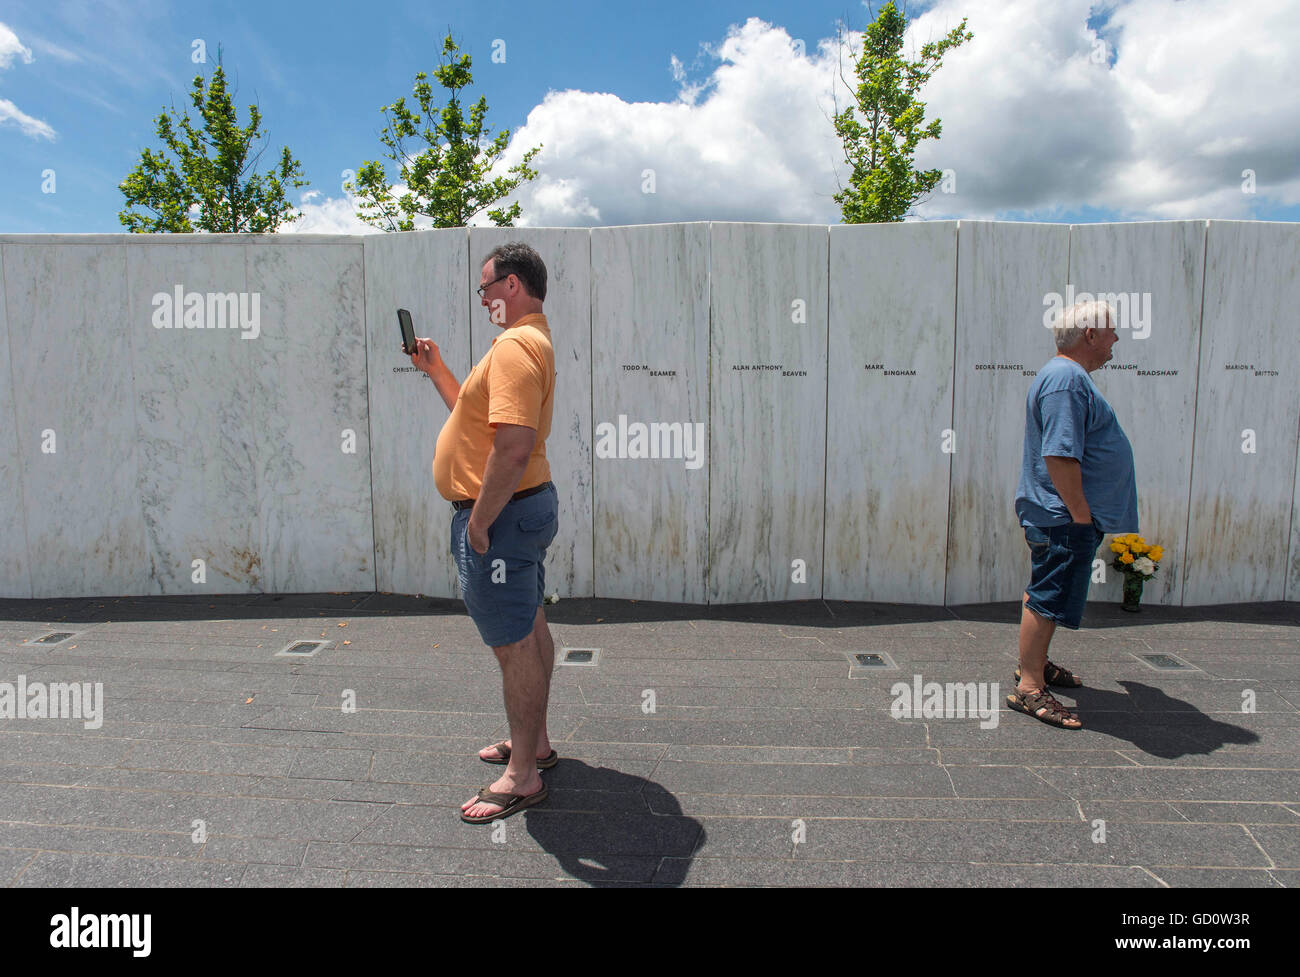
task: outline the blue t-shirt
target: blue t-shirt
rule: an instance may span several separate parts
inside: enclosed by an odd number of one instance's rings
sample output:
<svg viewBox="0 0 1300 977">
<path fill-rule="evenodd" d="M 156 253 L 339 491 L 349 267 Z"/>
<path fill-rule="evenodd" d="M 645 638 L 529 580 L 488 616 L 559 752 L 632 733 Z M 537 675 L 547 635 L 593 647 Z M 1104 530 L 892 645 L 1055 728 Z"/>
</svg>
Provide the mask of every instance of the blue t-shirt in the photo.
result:
<svg viewBox="0 0 1300 977">
<path fill-rule="evenodd" d="M 1080 461 L 1083 492 L 1097 528 L 1108 533 L 1139 532 L 1135 468 L 1131 445 L 1111 408 L 1082 366 L 1065 356 L 1054 356 L 1038 373 L 1028 393 L 1022 468 L 1014 507 L 1023 526 L 1051 527 L 1072 522 L 1069 510 L 1056 491 L 1043 460 L 1045 456 L 1069 457 Z"/>
</svg>

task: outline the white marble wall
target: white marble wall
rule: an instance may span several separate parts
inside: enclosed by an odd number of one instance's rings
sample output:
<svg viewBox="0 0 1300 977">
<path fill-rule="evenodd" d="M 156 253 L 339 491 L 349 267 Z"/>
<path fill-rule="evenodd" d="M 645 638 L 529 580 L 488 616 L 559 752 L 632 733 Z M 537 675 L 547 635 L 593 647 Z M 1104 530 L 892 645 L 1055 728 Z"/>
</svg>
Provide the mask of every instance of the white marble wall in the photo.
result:
<svg viewBox="0 0 1300 977">
<path fill-rule="evenodd" d="M 592 427 L 590 233 L 585 229 L 493 228 L 471 228 L 468 261 L 471 345 L 475 360 L 480 359 L 500 332 L 474 290 L 479 286 L 482 260 L 494 247 L 517 240 L 537 249 L 547 267 L 548 277 L 544 309 L 552 336 L 557 384 L 547 455 L 559 499 L 559 530 L 546 559 L 547 590 L 563 597 L 594 597 Z"/>
<path fill-rule="evenodd" d="M 826 226 L 714 223 L 710 225 L 711 294 L 709 520 L 709 603 L 738 603 L 820 598 L 822 590 L 822 565 L 826 415 L 828 238 Z"/>
<path fill-rule="evenodd" d="M 709 273 L 708 224 L 694 223 L 592 229 L 591 238 L 593 436 L 596 440 L 594 464 L 594 528 L 596 596 L 696 603 L 707 597 L 708 415 Z M 615 434 L 611 447 L 617 456 L 636 450 L 631 424 L 703 424 L 705 444 L 691 443 L 692 453 L 702 464 L 688 458 L 599 457 L 603 423 L 617 427 L 622 414 L 628 437 Z"/>
<path fill-rule="evenodd" d="M 1094 383 L 1110 403 L 1133 447 L 1137 477 L 1140 532 L 1148 542 L 1161 544 L 1168 551 L 1157 576 L 1144 587 L 1143 602 L 1174 604 L 1181 602 L 1191 475 L 1193 425 L 1196 413 L 1196 387 L 1205 245 L 1205 221 L 1074 225 L 1070 232 L 1071 283 L 1076 291 L 1094 294 L 1120 293 L 1137 294 L 1145 312 L 1145 294 L 1150 294 L 1150 317 L 1145 323 L 1132 318 L 1133 328 L 1119 328 L 1111 362 L 1091 375 Z M 1092 585 L 1090 600 L 1120 601 L 1123 577 L 1108 567 L 1106 583 Z M 1142 375 L 1144 371 L 1174 371 L 1169 375 Z M 1098 556 L 1109 555 L 1108 536 Z M 1119 308 L 1122 327 L 1128 323 Z"/>
<path fill-rule="evenodd" d="M 137 459 L 133 365 L 126 301 L 126 249 L 114 244 L 5 244 L 3 250 L 11 373 L 14 378 L 14 427 L 24 500 L 32 596 L 94 596 L 150 593 L 144 517 L 137 493 Z M 42 451 L 48 431 L 52 432 L 54 452 Z M 5 544 L 7 562 L 18 545 Z"/>
<path fill-rule="evenodd" d="M 1293 492 L 1293 496 L 1289 553 L 1289 558 L 1287 567 L 1285 599 L 1289 601 L 1300 601 L 1300 492 Z M 1298 448 L 1294 477 L 1296 486 L 1300 487 L 1300 448 Z"/>
<path fill-rule="evenodd" d="M 145 521 L 150 593 L 314 592 L 324 590 L 368 590 L 374 587 L 360 242 L 286 243 L 283 239 L 183 236 L 130 242 L 126 247 L 129 338 L 134 354 L 140 469 L 137 484 Z M 234 293 L 257 318 L 256 328 L 157 328 L 154 295 L 172 296 L 178 286 L 186 293 Z M 206 564 L 206 581 L 195 582 L 192 560 Z M 345 451 L 344 431 L 353 431 L 351 451 Z"/>
<path fill-rule="evenodd" d="M 1286 599 L 1288 556 L 1293 524 L 1292 501 L 1300 417 L 1300 349 L 1295 330 L 1300 298 L 1300 224 L 1213 221 L 1209 224 L 1194 457 L 1191 475 L 1191 508 L 1184 551 L 1187 570 L 1181 601 L 1187 605 Z"/>
<path fill-rule="evenodd" d="M 270 590 L 267 569 L 270 559 L 261 542 L 258 480 L 260 476 L 253 347 L 266 339 L 243 340 L 238 329 L 155 328 L 154 295 L 173 296 L 178 285 L 187 293 L 242 293 L 247 290 L 246 247 L 239 244 L 174 243 L 162 245 L 151 242 L 125 246 L 127 317 L 125 334 L 134 354 L 134 425 L 138 438 L 139 471 L 136 483 L 146 536 L 147 594 L 246 593 Z M 195 582 L 193 560 L 204 561 L 206 581 Z M 270 322 L 263 305 L 263 325 Z"/>
<path fill-rule="evenodd" d="M 931 604 L 943 604 L 951 456 L 943 451 L 943 431 L 952 427 L 955 281 L 957 246 L 957 222 L 920 222 L 897 225 L 834 226 L 830 230 L 830 302 L 826 517 L 825 597 L 829 599 Z"/>
<path fill-rule="evenodd" d="M 407 307 L 461 380 L 493 335 L 472 288 L 480 256 L 505 239 L 529 240 L 549 262 L 548 306 L 561 381 L 548 453 L 561 495 L 561 536 L 552 550 L 550 585 L 561 593 L 682 602 L 739 602 L 814 597 L 944 604 L 1017 599 L 1029 566 L 1012 504 L 1023 449 L 1024 401 L 1032 376 L 1056 351 L 1043 324 L 1044 296 L 1056 290 L 1151 293 L 1150 338 L 1122 333 L 1112 368 L 1094 373 L 1136 449 L 1142 531 L 1172 553 L 1146 599 L 1171 603 L 1300 599 L 1300 393 L 1300 349 L 1288 324 L 1300 302 L 1300 225 L 1221 222 L 1189 222 L 1074 226 L 968 222 L 830 228 L 705 223 L 592 229 L 465 229 L 373 236 L 0 236 L 0 417 L 10 421 L 12 445 L 1 453 L 0 550 L 0 597 L 365 590 L 457 596 L 447 534 L 451 511 L 432 483 L 432 452 L 448 408 L 400 350 L 395 308 Z M 187 291 L 258 293 L 261 333 L 153 328 L 153 296 L 179 285 Z M 704 424 L 700 458 L 597 458 L 603 421 L 616 425 L 627 422 Z M 742 363 L 808 370 L 807 378 L 730 371 Z M 806 291 L 806 323 L 791 322 L 789 303 Z M 807 595 L 790 574 L 809 549 Z M 1116 574 L 1089 599 L 1119 599 Z M 206 560 L 207 583 L 191 581 L 194 558 Z M 40 451 L 44 430 L 55 431 L 57 452 Z M 1255 431 L 1255 453 L 1241 453 L 1244 429 Z M 343 450 L 343 430 L 355 432 L 355 454 Z M 1137 370 L 1177 370 L 1177 376 L 1137 376 Z"/>
<path fill-rule="evenodd" d="M 15 386 L 9 351 L 10 346 L 4 277 L 4 248 L 0 245 L 0 433 L 0 491 L 0 497 L 7 501 L 0 508 L 0 597 L 31 598 L 32 590 L 26 534 L 26 505 L 20 460 L 21 437 L 15 418 Z M 25 391 L 25 384 L 19 384 L 17 389 Z"/>
<path fill-rule="evenodd" d="M 265 590 L 277 593 L 305 593 L 331 590 L 366 591 L 375 590 L 374 547 L 370 478 L 367 361 L 362 252 L 361 244 L 301 244 L 262 241 L 248 249 L 248 288 L 261 296 L 261 331 L 257 340 L 241 340 L 249 347 L 257 453 L 261 551 L 264 555 Z"/>
<path fill-rule="evenodd" d="M 367 344 L 370 407 L 372 488 L 377 586 L 379 591 L 455 598 L 459 593 L 455 566 L 449 551 L 452 509 L 433 483 L 432 464 L 437 437 L 450 413 L 430 379 L 413 367 L 402 351 L 396 309 L 409 309 L 417 337 L 433 339 L 454 376 L 462 383 L 471 368 L 469 315 L 470 299 L 467 282 L 468 232 L 463 229 L 441 229 L 432 231 L 371 235 L 364 238 Z"/>
<path fill-rule="evenodd" d="M 957 286 L 952 469 L 949 515 L 947 605 L 1019 599 L 1029 578 L 1029 555 L 1013 504 L 1022 463 L 1026 396 L 1035 372 L 1056 353 L 1050 330 L 1043 326 L 1044 296 L 1065 290 L 1070 229 L 1062 225 L 961 221 L 958 234 Z"/>
</svg>

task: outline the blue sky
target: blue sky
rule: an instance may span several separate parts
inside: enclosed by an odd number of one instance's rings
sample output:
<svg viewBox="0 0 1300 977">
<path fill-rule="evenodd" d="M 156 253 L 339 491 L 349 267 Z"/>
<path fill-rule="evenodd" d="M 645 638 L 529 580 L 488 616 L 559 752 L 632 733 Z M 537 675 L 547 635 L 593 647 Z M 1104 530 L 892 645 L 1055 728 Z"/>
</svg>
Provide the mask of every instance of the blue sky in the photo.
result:
<svg viewBox="0 0 1300 977">
<path fill-rule="evenodd" d="M 475 64 L 470 100 L 487 96 L 490 124 L 515 136 L 502 168 L 538 142 L 549 147 L 533 164 L 543 175 L 519 193 L 526 225 L 571 226 L 707 219 L 835 223 L 841 218 L 831 196 L 847 172 L 827 116 L 835 107 L 835 24 L 862 30 L 867 8 L 840 0 L 619 3 L 385 3 L 360 16 L 356 3 L 21 0 L 0 6 L 0 232 L 117 232 L 123 201 L 117 186 L 156 138 L 153 121 L 165 103 L 187 108 L 193 75 L 210 73 L 219 43 L 244 124 L 248 102 L 258 102 L 270 140 L 262 168 L 288 144 L 311 184 L 290 196 L 304 214 L 297 231 L 364 231 L 341 189 L 341 172 L 379 154 L 380 106 L 409 93 L 415 71 L 434 69 L 447 29 Z M 1300 73 L 1292 53 L 1300 44 L 1300 5 L 1291 0 L 1114 0 L 935 0 L 912 4 L 914 42 L 935 38 L 967 16 L 976 39 L 953 53 L 925 91 L 929 116 L 943 118 L 943 138 L 923 145 L 917 163 L 951 171 L 953 193 L 937 195 L 918 209 L 918 216 L 1080 221 L 1187 218 L 1300 219 Z M 192 63 L 193 40 L 205 41 L 208 64 Z M 656 193 L 644 194 L 641 173 L 655 170 Z M 495 40 L 505 41 L 505 64 L 491 62 Z M 47 170 L 55 173 L 55 193 L 41 192 Z"/>
</svg>

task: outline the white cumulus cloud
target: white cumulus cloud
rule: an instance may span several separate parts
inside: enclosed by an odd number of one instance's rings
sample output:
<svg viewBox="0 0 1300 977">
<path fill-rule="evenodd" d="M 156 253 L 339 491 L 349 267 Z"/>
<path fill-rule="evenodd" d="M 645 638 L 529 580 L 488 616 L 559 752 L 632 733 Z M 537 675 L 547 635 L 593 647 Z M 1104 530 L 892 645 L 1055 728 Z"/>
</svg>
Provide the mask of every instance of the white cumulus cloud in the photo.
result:
<svg viewBox="0 0 1300 977">
<path fill-rule="evenodd" d="M 290 225 L 282 225 L 280 231 L 290 233 L 347 234 L 377 233 L 378 229 L 357 218 L 355 201 L 348 197 L 324 198 L 320 190 L 308 190 L 302 194 L 300 210 L 301 218 Z"/>
<path fill-rule="evenodd" d="M 33 59 L 32 51 L 21 43 L 14 31 L 5 24 L 0 21 L 0 69 L 6 69 L 10 67 L 14 58 L 18 58 L 25 63 L 31 63 Z"/>
<path fill-rule="evenodd" d="M 56 134 L 54 129 L 46 123 L 23 112 L 10 100 L 0 98 L 0 125 L 11 122 L 17 124 L 24 134 L 32 137 L 53 140 Z"/>
<path fill-rule="evenodd" d="M 56 135 L 55 130 L 45 122 L 24 112 L 10 100 L 0 98 L 0 127 L 10 123 L 16 124 L 25 135 L 34 138 L 54 139 Z M 9 69 L 16 58 L 27 65 L 33 61 L 32 51 L 23 44 L 13 30 L 4 23 L 0 21 L 0 70 Z"/>
<path fill-rule="evenodd" d="M 1292 0 L 1004 0 L 938 0 L 910 24 L 905 50 L 913 57 L 922 43 L 940 38 L 966 18 L 975 39 L 952 51 L 922 92 L 927 120 L 942 119 L 942 139 L 920 143 L 916 165 L 953 171 L 956 193 L 937 193 L 917 207 L 919 217 L 1052 217 L 1089 207 L 1130 218 L 1249 217 L 1257 207 L 1300 203 L 1300 58 L 1300 4 Z M 493 175 L 502 175 L 536 144 L 544 147 L 532 163 L 540 175 L 505 201 L 522 203 L 521 226 L 580 226 L 706 220 L 836 223 L 842 218 L 833 197 L 849 173 L 830 116 L 848 104 L 836 38 L 794 39 L 784 28 L 753 17 L 706 45 L 691 67 L 667 51 L 676 96 L 660 102 L 629 102 L 610 92 L 552 91 L 528 113 Z M 329 199 L 304 204 L 306 216 L 337 228 L 351 208 Z M 1245 170 L 1253 171 L 1258 193 L 1242 193 Z M 860 49 L 860 32 L 847 38 L 852 50 Z M 843 76 L 856 83 L 847 58 Z"/>
<path fill-rule="evenodd" d="M 1260 196 L 1282 205 L 1300 202 L 1300 62 L 1290 54 L 1300 43 L 1300 4 L 1287 0 L 1132 0 L 1108 4 L 1096 31 L 1087 28 L 1092 0 L 941 0 L 913 24 L 910 37 L 928 41 L 967 18 L 976 39 L 951 52 L 926 89 L 927 116 L 943 118 L 942 140 L 921 144 L 918 165 L 955 169 L 958 193 L 949 199 L 937 194 L 920 212 L 925 215 L 986 216 L 1007 212 L 1044 214 L 1087 206 L 1114 211 L 1131 218 L 1248 217 Z M 1241 193 L 1245 168 L 1257 173 L 1258 197 Z"/>
</svg>

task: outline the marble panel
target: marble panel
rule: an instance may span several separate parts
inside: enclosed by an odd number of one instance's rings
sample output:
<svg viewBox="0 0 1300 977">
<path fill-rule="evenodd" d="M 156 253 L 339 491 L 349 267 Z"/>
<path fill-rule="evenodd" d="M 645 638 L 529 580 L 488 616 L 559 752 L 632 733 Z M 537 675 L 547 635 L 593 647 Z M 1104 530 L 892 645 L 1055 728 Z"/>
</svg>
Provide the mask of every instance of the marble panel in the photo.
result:
<svg viewBox="0 0 1300 977">
<path fill-rule="evenodd" d="M 1168 553 L 1158 574 L 1144 587 L 1143 602 L 1178 605 L 1182 598 L 1192 461 L 1192 439 L 1196 408 L 1196 385 L 1205 248 L 1205 221 L 1155 222 L 1078 225 L 1070 227 L 1070 282 L 1076 298 L 1082 291 L 1097 296 L 1127 296 L 1127 302 L 1111 297 L 1121 322 L 1111 362 L 1091 374 L 1094 383 L 1110 403 L 1133 447 L 1137 477 L 1139 530 L 1148 542 L 1163 544 Z M 1090 601 L 1117 602 L 1122 598 L 1122 575 L 1106 567 L 1106 582 L 1092 585 Z M 1099 560 L 1110 556 L 1108 536 L 1098 554 Z"/>
<path fill-rule="evenodd" d="M 248 289 L 260 297 L 261 327 L 258 338 L 248 341 L 254 396 L 261 548 L 266 591 L 280 593 L 375 590 L 374 537 L 370 479 L 366 332 L 362 244 L 292 244 L 248 248 Z"/>
<path fill-rule="evenodd" d="M 476 361 L 484 355 L 501 328 L 490 321 L 489 311 L 477 294 L 483 258 L 497 246 L 517 240 L 538 250 L 548 270 L 545 312 L 552 335 L 557 381 L 551 428 L 545 451 L 559 498 L 559 529 L 555 540 L 548 549 L 546 572 L 548 590 L 563 597 L 594 597 L 592 459 L 590 231 L 584 228 L 471 228 L 468 260 L 471 346 Z"/>
<path fill-rule="evenodd" d="M 833 226 L 830 231 L 830 305 L 826 516 L 825 598 L 938 605 L 944 600 L 950 474 L 953 455 L 945 449 L 945 431 L 953 427 L 954 318 L 958 233 L 957 222 L 919 222 L 899 224 Z"/>
<path fill-rule="evenodd" d="M 1292 515 L 1285 599 L 1289 601 L 1300 601 L 1300 491 L 1293 491 Z M 1300 490 L 1300 448 L 1298 448 L 1294 478 L 1294 485 Z"/>
<path fill-rule="evenodd" d="M 1051 332 L 1042 325 L 1046 295 L 1066 289 L 1070 229 L 1065 225 L 964 221 L 959 221 L 958 240 L 953 436 L 947 446 L 952 454 L 946 597 L 946 605 L 1018 599 L 1030 574 L 1028 550 L 1013 506 L 1022 462 L 1026 396 L 1037 370 L 1056 353 Z"/>
<path fill-rule="evenodd" d="M 711 308 L 709 443 L 709 603 L 733 603 L 814 599 L 821 597 L 825 461 L 828 238 L 826 226 L 716 223 L 710 224 Z"/>
<path fill-rule="evenodd" d="M 592 229 L 591 242 L 594 535 L 596 596 L 702 604 L 707 596 L 709 270 L 708 225 L 702 222 Z"/>
<path fill-rule="evenodd" d="M 0 495 L 6 502 L 0 509 L 0 597 L 27 598 L 33 596 L 27 545 L 26 506 L 20 461 L 20 442 L 15 413 L 15 391 L 17 387 L 11 368 L 3 270 L 3 247 L 0 247 L 0 432 L 8 431 L 0 437 Z"/>
<path fill-rule="evenodd" d="M 1296 342 L 1295 322 L 1300 303 L 1300 224 L 1214 221 L 1209 223 L 1190 508 L 1186 537 L 1183 604 L 1285 600 L 1300 412 L 1300 344 Z"/>
<path fill-rule="evenodd" d="M 144 594 L 255 593 L 268 589 L 259 528 L 256 404 L 252 349 L 265 338 L 250 341 L 252 305 L 246 274 L 246 249 L 237 242 L 219 244 L 125 245 L 127 327 L 134 358 L 135 392 L 134 419 L 139 455 L 137 486 L 146 534 L 148 578 Z M 196 582 L 194 560 L 204 561 L 204 579 Z M 189 321 L 186 329 L 186 296 L 193 296 Z M 259 303 L 259 329 L 267 320 Z M 240 300 L 249 314 L 240 320 Z"/>
<path fill-rule="evenodd" d="M 6 244 L 3 251 L 15 425 L 26 510 L 33 597 L 138 594 L 150 592 L 145 530 L 137 486 L 137 460 L 133 363 L 126 299 L 126 252 L 122 246 L 69 244 Z"/>
<path fill-rule="evenodd" d="M 445 597 L 459 597 L 455 565 L 449 550 L 452 509 L 433 483 L 432 464 L 437 437 L 450 412 L 429 378 L 412 366 L 401 348 L 396 309 L 409 309 L 417 337 L 433 339 L 451 372 L 463 383 L 471 369 L 468 278 L 468 233 L 463 227 L 428 231 L 371 235 L 364 238 L 371 458 L 377 586 L 379 591 Z"/>
</svg>

